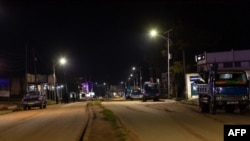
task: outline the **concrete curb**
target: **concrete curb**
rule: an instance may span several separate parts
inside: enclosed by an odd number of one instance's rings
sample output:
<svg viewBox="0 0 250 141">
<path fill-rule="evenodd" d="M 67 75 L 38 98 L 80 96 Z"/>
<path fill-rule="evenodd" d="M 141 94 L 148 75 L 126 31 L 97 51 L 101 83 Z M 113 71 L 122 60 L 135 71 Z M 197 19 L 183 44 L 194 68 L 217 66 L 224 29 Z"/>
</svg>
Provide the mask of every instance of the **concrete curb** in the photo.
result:
<svg viewBox="0 0 250 141">
<path fill-rule="evenodd" d="M 89 139 L 89 135 L 91 130 L 93 119 L 93 112 L 90 106 L 88 106 L 88 111 L 89 111 L 88 115 L 89 119 L 88 119 L 85 131 L 82 141 L 88 141 Z"/>
<path fill-rule="evenodd" d="M 180 102 L 184 104 L 186 104 L 198 106 L 199 105 L 198 100 L 199 99 L 191 99 L 189 100 L 181 100 Z"/>
</svg>

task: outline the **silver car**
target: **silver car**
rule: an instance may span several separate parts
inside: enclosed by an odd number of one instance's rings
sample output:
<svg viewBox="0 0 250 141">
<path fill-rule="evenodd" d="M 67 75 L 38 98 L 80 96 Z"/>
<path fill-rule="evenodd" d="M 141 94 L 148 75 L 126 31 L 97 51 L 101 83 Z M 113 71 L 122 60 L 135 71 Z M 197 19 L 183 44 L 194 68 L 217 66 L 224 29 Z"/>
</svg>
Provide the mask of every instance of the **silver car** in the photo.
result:
<svg viewBox="0 0 250 141">
<path fill-rule="evenodd" d="M 41 109 L 46 108 L 46 105 L 47 103 L 45 95 L 44 95 L 37 91 L 32 91 L 25 93 L 25 94 L 22 99 L 22 103 L 23 107 L 24 110 L 29 109 L 31 109 L 31 107 L 39 107 Z"/>
<path fill-rule="evenodd" d="M 133 90 L 131 94 L 130 93 L 130 98 L 131 100 L 136 99 L 142 99 L 143 95 L 141 91 L 139 90 Z"/>
</svg>

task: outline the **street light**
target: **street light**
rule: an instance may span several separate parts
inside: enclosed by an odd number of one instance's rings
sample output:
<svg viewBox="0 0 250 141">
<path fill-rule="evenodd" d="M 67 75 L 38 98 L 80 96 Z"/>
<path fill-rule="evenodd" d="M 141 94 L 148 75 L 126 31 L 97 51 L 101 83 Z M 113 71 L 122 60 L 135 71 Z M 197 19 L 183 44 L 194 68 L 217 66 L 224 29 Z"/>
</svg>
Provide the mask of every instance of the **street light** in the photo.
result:
<svg viewBox="0 0 250 141">
<path fill-rule="evenodd" d="M 139 79 L 140 83 L 140 90 L 142 90 L 142 79 L 141 66 L 139 72 L 140 81 Z M 132 70 L 135 71 L 136 69 L 136 67 L 132 67 Z M 137 83 L 136 81 L 138 87 L 138 79 L 136 77 Z"/>
<path fill-rule="evenodd" d="M 170 89 L 170 74 L 169 67 L 170 69 L 169 64 L 170 56 L 169 52 L 170 40 L 169 35 L 169 31 L 170 33 L 173 29 L 172 28 L 163 33 L 166 34 L 167 34 L 167 39 L 166 37 L 159 34 L 158 34 L 156 30 L 151 30 L 150 35 L 153 37 L 158 36 L 162 38 L 166 41 L 167 41 L 167 48 L 168 56 L 167 54 L 168 58 L 167 61 L 168 59 L 167 67 L 168 65 L 167 70 L 167 74 L 168 78 L 167 76 L 168 82 L 168 97 L 169 99 Z"/>
<path fill-rule="evenodd" d="M 133 83 L 133 89 L 135 89 L 135 79 L 133 79 L 134 75 L 132 74 L 130 74 L 130 78 L 134 80 Z"/>
<path fill-rule="evenodd" d="M 66 59 L 64 58 L 60 58 L 59 62 L 56 63 L 55 61 L 53 64 L 53 81 L 54 91 L 54 95 L 57 105 L 58 103 L 58 96 L 57 92 L 56 79 L 55 69 L 58 64 L 63 65 L 66 63 Z"/>
<path fill-rule="evenodd" d="M 136 85 L 137 88 L 138 86 L 138 81 L 136 71 L 135 73 Z M 132 67 L 132 71 L 135 71 L 136 69 L 136 67 Z M 135 85 L 134 88 L 135 90 Z"/>
</svg>

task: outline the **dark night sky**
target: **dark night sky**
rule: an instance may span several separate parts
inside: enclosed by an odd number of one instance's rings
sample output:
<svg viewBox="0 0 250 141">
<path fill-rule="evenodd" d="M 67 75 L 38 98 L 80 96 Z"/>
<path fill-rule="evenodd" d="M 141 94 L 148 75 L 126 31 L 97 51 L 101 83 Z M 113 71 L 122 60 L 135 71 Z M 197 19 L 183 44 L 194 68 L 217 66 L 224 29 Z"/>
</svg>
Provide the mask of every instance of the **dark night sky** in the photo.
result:
<svg viewBox="0 0 250 141">
<path fill-rule="evenodd" d="M 177 33 L 183 35 L 183 39 L 189 42 L 190 49 L 186 52 L 190 55 L 189 59 L 194 58 L 193 53 L 200 53 L 206 51 L 213 51 L 237 49 L 249 49 L 250 27 L 250 3 L 241 1 L 232 1 L 228 2 L 218 1 L 207 2 L 197 1 L 167 1 L 149 2 L 151 1 L 137 2 L 123 1 L 115 2 L 90 2 L 68 1 L 33 2 L 5 3 L 0 1 L 0 57 L 2 61 L 1 66 L 8 64 L 12 66 L 7 69 L 0 69 L 2 71 L 24 69 L 21 64 L 25 64 L 25 46 L 28 46 L 29 58 L 32 58 L 33 50 L 38 60 L 37 63 L 38 73 L 43 73 L 52 71 L 52 61 L 61 56 L 68 58 L 68 63 L 65 68 L 69 74 L 73 74 L 97 81 L 103 81 L 118 82 L 128 77 L 131 66 L 141 64 L 145 56 L 145 52 L 156 46 L 161 46 L 162 42 L 151 41 L 147 34 L 150 29 L 156 27 L 163 32 L 167 30 L 174 25 L 182 25 L 185 29 L 185 33 L 181 33 L 177 30 L 173 30 L 173 37 Z M 29 64 L 30 68 L 34 65 Z"/>
</svg>

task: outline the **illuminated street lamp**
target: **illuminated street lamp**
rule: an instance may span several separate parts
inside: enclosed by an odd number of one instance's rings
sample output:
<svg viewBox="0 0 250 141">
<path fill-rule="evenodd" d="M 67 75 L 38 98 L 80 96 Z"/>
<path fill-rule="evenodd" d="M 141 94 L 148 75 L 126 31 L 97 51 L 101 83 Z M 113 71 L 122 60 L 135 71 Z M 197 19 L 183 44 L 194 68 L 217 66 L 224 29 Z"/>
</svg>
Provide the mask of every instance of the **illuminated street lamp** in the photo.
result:
<svg viewBox="0 0 250 141">
<path fill-rule="evenodd" d="M 173 29 L 172 28 L 163 33 L 166 34 L 167 34 L 167 39 L 166 37 L 159 34 L 158 34 L 156 30 L 151 30 L 150 34 L 152 38 L 153 37 L 158 36 L 164 39 L 167 43 L 167 50 L 168 56 L 167 54 L 168 58 L 167 60 L 168 60 L 167 66 L 168 64 L 167 70 L 167 74 L 168 78 L 167 76 L 168 82 L 168 97 L 169 99 L 170 89 L 170 76 L 169 72 L 170 74 L 169 67 L 170 69 L 169 64 L 170 56 L 169 52 L 169 48 L 170 44 L 168 43 L 170 43 L 169 32 L 171 32 Z"/>
<path fill-rule="evenodd" d="M 139 72 L 140 86 L 140 90 L 142 90 L 142 80 L 141 67 L 140 68 Z M 136 76 L 136 83 L 138 87 L 138 80 Z M 132 70 L 135 71 L 136 69 L 136 67 L 132 67 Z"/>
<path fill-rule="evenodd" d="M 136 83 L 136 87 L 138 87 L 138 82 L 137 75 L 135 75 Z M 132 71 L 135 71 L 137 69 L 134 67 L 132 67 Z M 134 88 L 135 90 L 135 86 L 134 84 Z"/>
<path fill-rule="evenodd" d="M 54 91 L 54 95 L 57 105 L 58 103 L 58 96 L 57 92 L 56 79 L 55 69 L 58 64 L 63 65 L 66 63 L 66 59 L 64 58 L 60 58 L 59 62 L 56 63 L 55 61 L 53 64 L 53 81 Z"/>
</svg>

